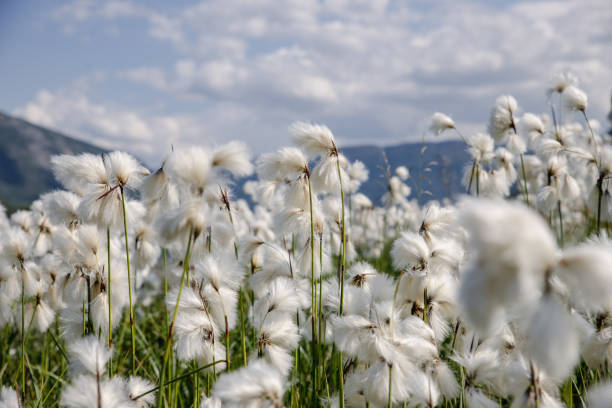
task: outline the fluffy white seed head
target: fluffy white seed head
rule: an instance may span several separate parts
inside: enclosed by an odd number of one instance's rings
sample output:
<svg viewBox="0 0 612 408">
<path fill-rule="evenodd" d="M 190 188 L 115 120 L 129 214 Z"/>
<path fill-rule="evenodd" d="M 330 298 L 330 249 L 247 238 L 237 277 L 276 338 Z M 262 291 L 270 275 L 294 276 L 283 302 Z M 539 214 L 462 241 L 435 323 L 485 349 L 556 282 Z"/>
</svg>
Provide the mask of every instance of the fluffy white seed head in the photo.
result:
<svg viewBox="0 0 612 408">
<path fill-rule="evenodd" d="M 89 184 L 110 184 L 110 178 L 101 155 L 96 155 L 88 153 L 79 155 L 65 155 L 53 156 L 51 159 L 52 169 L 56 179 L 67 189 L 72 191 L 79 195 L 83 195 Z"/>
<path fill-rule="evenodd" d="M 606 408 L 612 406 L 612 382 L 608 381 L 603 383 L 597 384 L 588 389 L 587 396 L 587 400 L 590 408 Z"/>
<path fill-rule="evenodd" d="M 11 388 L 7 386 L 3 386 L 0 390 L 0 408 L 20 408 L 22 405 L 19 397 L 16 391 Z"/>
<path fill-rule="evenodd" d="M 469 251 L 472 255 L 472 262 L 461 279 L 459 298 L 468 319 L 476 328 L 483 332 L 489 331 L 499 312 L 508 308 L 513 309 L 518 305 L 529 307 L 534 301 L 543 287 L 545 274 L 556 262 L 556 242 L 548 227 L 538 214 L 520 204 L 490 200 L 469 200 L 464 203 L 460 215 L 461 224 L 467 229 L 469 236 Z"/>
<path fill-rule="evenodd" d="M 98 375 L 103 376 L 105 373 L 106 364 L 111 355 L 111 352 L 102 342 L 92 335 L 73 341 L 68 347 L 68 351 L 71 358 L 71 369 L 75 375 L 80 374 Z"/>
<path fill-rule="evenodd" d="M 216 381 L 211 391 L 212 396 L 219 399 L 224 407 L 233 408 L 245 407 L 260 408 L 281 405 L 283 394 L 283 378 L 281 373 L 262 359 L 253 361 L 244 367 L 221 376 Z"/>
<path fill-rule="evenodd" d="M 575 86 L 569 86 L 565 88 L 562 94 L 564 104 L 566 108 L 572 111 L 586 111 L 588 100 L 587 95 L 581 90 Z"/>
<path fill-rule="evenodd" d="M 576 76 L 570 72 L 566 71 L 565 72 L 561 72 L 554 74 L 550 81 L 549 87 L 548 89 L 548 93 L 554 93 L 552 92 L 562 93 L 567 87 L 571 86 L 575 86 L 578 84 L 578 80 Z"/>
<path fill-rule="evenodd" d="M 550 377 L 554 378 L 560 383 L 569 375 L 578 361 L 580 355 L 579 350 L 579 340 L 572 320 L 565 306 L 553 295 L 549 294 L 544 297 L 537 307 L 529 327 L 526 345 L 527 352 L 536 365 Z"/>
<path fill-rule="evenodd" d="M 206 188 L 213 183 L 212 161 L 213 157 L 209 150 L 199 147 L 193 147 L 188 149 L 173 152 L 169 157 L 164 168 L 170 179 L 178 185 L 183 192 L 196 196 L 202 196 Z"/>
<path fill-rule="evenodd" d="M 250 175 L 253 171 L 253 166 L 250 160 L 250 156 L 247 145 L 242 142 L 237 141 L 233 141 L 215 149 L 212 158 L 212 166 L 226 169 L 236 176 L 241 177 Z"/>
<path fill-rule="evenodd" d="M 516 99 L 509 95 L 503 95 L 497 98 L 491 112 L 489 124 L 489 132 L 493 138 L 498 142 L 502 141 L 505 135 L 511 130 L 516 130 L 515 125 L 514 115 L 517 110 L 518 106 Z"/>
<path fill-rule="evenodd" d="M 430 129 L 433 134 L 438 135 L 446 130 L 455 128 L 455 124 L 453 120 L 448 116 L 439 112 L 437 112 L 432 115 L 430 122 Z"/>
<path fill-rule="evenodd" d="M 332 155 L 337 155 L 338 153 L 333 134 L 327 126 L 323 125 L 313 124 L 305 122 L 296 122 L 291 125 L 290 130 L 292 135 L 292 139 L 295 144 L 301 148 L 312 158 L 319 156 Z"/>
<path fill-rule="evenodd" d="M 149 173 L 147 169 L 140 165 L 134 157 L 127 153 L 119 151 L 114 151 L 103 157 L 107 173 L 111 178 L 111 183 L 132 188 L 136 188 L 140 183 Z"/>
<path fill-rule="evenodd" d="M 293 147 L 286 147 L 281 149 L 276 153 L 266 153 L 261 155 L 257 161 L 257 173 L 261 180 L 283 180 L 288 179 L 292 180 L 305 174 L 308 172 L 308 160 L 301 150 Z"/>
</svg>

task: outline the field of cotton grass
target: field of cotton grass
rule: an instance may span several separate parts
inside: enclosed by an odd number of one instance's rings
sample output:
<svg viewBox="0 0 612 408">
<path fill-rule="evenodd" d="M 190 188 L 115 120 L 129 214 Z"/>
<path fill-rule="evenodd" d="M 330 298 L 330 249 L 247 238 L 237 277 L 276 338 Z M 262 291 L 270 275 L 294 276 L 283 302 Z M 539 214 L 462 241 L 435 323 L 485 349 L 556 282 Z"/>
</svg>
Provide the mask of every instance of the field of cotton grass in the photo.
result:
<svg viewBox="0 0 612 408">
<path fill-rule="evenodd" d="M 376 204 L 358 190 L 369 174 L 363 163 L 347 161 L 328 127 L 300 122 L 290 127 L 292 146 L 262 155 L 252 164 L 246 145 L 236 141 L 216 148 L 198 147 L 173 151 L 152 173 L 126 153 L 53 157 L 53 172 L 65 190 L 45 193 L 26 210 L 0 217 L 0 407 L 138 408 L 153 407 L 533 407 L 612 407 L 612 313 L 612 244 L 607 235 L 612 222 L 612 139 L 589 120 L 587 98 L 572 75 L 563 72 L 551 80 L 545 116 L 522 112 L 514 97 L 502 95 L 493 104 L 487 134 L 463 134 L 448 115 L 435 113 L 429 135 L 452 132 L 463 139 L 472 158 L 463 176 L 466 195 L 455 202 L 431 202 L 421 208 L 411 197 L 411 179 L 405 167 L 383 169 L 389 192 Z M 258 177 L 243 186 L 251 204 L 232 195 L 233 180 L 255 173 Z"/>
</svg>

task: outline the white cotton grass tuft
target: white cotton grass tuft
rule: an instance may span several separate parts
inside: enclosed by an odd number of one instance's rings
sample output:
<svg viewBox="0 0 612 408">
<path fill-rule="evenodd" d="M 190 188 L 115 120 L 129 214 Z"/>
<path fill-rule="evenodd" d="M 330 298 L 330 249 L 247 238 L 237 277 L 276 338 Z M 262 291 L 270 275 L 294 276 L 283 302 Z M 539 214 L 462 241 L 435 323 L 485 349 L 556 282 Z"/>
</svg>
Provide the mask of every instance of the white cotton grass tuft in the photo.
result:
<svg viewBox="0 0 612 408">
<path fill-rule="evenodd" d="M 257 408 L 281 406 L 282 402 L 284 386 L 284 380 L 280 372 L 263 360 L 260 359 L 250 362 L 247 366 L 223 375 L 219 377 L 212 388 L 211 393 L 212 397 L 219 399 L 223 407 L 231 408 L 248 407 Z"/>
<path fill-rule="evenodd" d="M 612 404 L 612 382 L 608 381 L 603 383 L 597 384 L 591 387 L 587 392 L 587 396 L 588 406 L 591 408 L 609 408 Z"/>
<path fill-rule="evenodd" d="M 462 277 L 459 292 L 459 300 L 467 319 L 475 328 L 484 333 L 491 329 L 494 322 L 500 323 L 500 313 L 508 309 L 516 310 L 517 306 L 530 308 L 537 299 L 544 282 L 545 272 L 555 264 L 557 251 L 555 239 L 542 219 L 528 208 L 520 204 L 491 200 L 468 200 L 463 203 L 460 213 L 460 222 L 469 233 L 469 242 L 468 246 L 472 260 Z"/>
<path fill-rule="evenodd" d="M 0 408 L 20 408 L 22 405 L 19 397 L 16 391 L 11 388 L 7 386 L 2 386 L 0 390 Z"/>
<path fill-rule="evenodd" d="M 136 159 L 128 153 L 119 151 L 114 151 L 102 157 L 109 176 L 113 185 L 117 184 L 123 187 L 128 187 L 133 189 L 138 187 L 144 177 L 146 177 L 150 173 L 147 169 L 140 165 Z"/>
<path fill-rule="evenodd" d="M 555 270 L 556 274 L 569 289 L 572 302 L 583 309 L 596 312 L 605 310 L 609 311 L 612 307 L 612 271 L 608 268 L 612 263 L 612 256 L 610 244 L 594 244 L 584 244 L 565 250 Z"/>
<path fill-rule="evenodd" d="M 431 251 L 427 243 L 421 234 L 409 232 L 403 232 L 397 240 L 395 241 L 391 250 L 391 255 L 395 268 L 399 270 L 409 269 L 413 273 L 423 273 L 427 269 L 429 260 L 431 255 Z"/>
<path fill-rule="evenodd" d="M 547 93 L 551 94 L 555 92 L 558 93 L 562 93 L 567 87 L 572 86 L 576 86 L 578 83 L 578 78 L 572 73 L 568 71 L 560 72 L 553 75 L 549 82 L 549 87 Z"/>
<path fill-rule="evenodd" d="M 200 198 L 183 203 L 180 207 L 166 212 L 158 218 L 157 225 L 158 233 L 163 243 L 168 244 L 181 239 L 185 242 L 188 240 L 189 232 L 193 233 L 196 238 L 201 234 L 205 227 L 209 216 L 209 208 Z"/>
<path fill-rule="evenodd" d="M 564 89 L 562 95 L 563 101 L 566 108 L 571 111 L 580 111 L 585 112 L 587 107 L 588 101 L 587 95 L 580 89 L 575 86 L 569 86 Z"/>
<path fill-rule="evenodd" d="M 222 408 L 221 402 L 218 398 L 202 396 L 200 407 L 201 408 Z"/>
<path fill-rule="evenodd" d="M 488 131 L 495 141 L 501 142 L 506 135 L 511 130 L 516 131 L 514 115 L 518 108 L 517 102 L 515 98 L 509 95 L 502 95 L 497 98 L 491 112 Z"/>
<path fill-rule="evenodd" d="M 291 125 L 290 130 L 293 142 L 299 147 L 301 148 L 312 158 L 331 155 L 336 156 L 338 155 L 337 147 L 332 132 L 327 126 L 323 125 L 313 124 L 305 122 L 296 122 Z"/>
<path fill-rule="evenodd" d="M 101 375 L 105 372 L 107 362 L 111 356 L 111 352 L 101 340 L 98 340 L 95 336 L 91 335 L 74 341 L 68 347 L 68 352 L 71 358 L 71 364 L 70 367 L 74 377 L 79 374 Z"/>
<path fill-rule="evenodd" d="M 133 402 L 126 394 L 123 380 L 119 377 L 114 377 L 109 380 L 100 380 L 88 375 L 79 375 L 71 380 L 71 383 L 63 391 L 61 395 L 60 405 L 69 408 L 113 407 L 116 408 L 134 408 Z"/>
<path fill-rule="evenodd" d="M 266 153 L 261 155 L 257 161 L 257 172 L 259 177 L 263 180 L 281 180 L 288 179 L 293 180 L 309 172 L 308 165 L 308 160 L 304 154 L 300 149 L 292 147 L 286 147 L 281 149 L 276 153 Z"/>
<path fill-rule="evenodd" d="M 468 151 L 472 157 L 474 159 L 480 162 L 483 161 L 485 162 L 493 158 L 494 145 L 495 143 L 491 136 L 487 134 L 483 133 L 476 133 L 476 134 L 468 138 L 469 147 Z"/>
<path fill-rule="evenodd" d="M 579 345 L 579 339 L 571 317 L 563 304 L 553 294 L 546 294 L 537 307 L 534 315 L 529 326 L 526 347 L 528 354 L 540 369 L 560 383 L 570 375 L 580 356 Z"/>
<path fill-rule="evenodd" d="M 453 120 L 447 115 L 439 112 L 435 112 L 432 116 L 430 120 L 430 131 L 436 135 L 440 134 L 446 130 L 455 129 L 455 124 Z"/>
<path fill-rule="evenodd" d="M 47 193 L 41 196 L 41 199 L 46 212 L 51 222 L 73 228 L 78 224 L 79 220 L 78 208 L 80 200 L 79 196 L 69 191 L 57 191 Z"/>
<path fill-rule="evenodd" d="M 153 384 L 149 381 L 141 377 L 136 376 L 132 376 L 127 380 L 126 387 L 128 393 L 128 397 L 135 403 L 135 408 L 144 408 L 151 407 L 155 403 L 155 399 L 156 393 L 148 391 L 155 388 Z M 147 392 L 149 392 L 146 395 L 140 396 Z"/>
<path fill-rule="evenodd" d="M 399 166 L 395 169 L 395 173 L 397 177 L 399 177 L 400 180 L 404 181 L 408 179 L 410 174 L 408 169 L 404 166 Z"/>
<path fill-rule="evenodd" d="M 196 197 L 202 196 L 205 190 L 213 181 L 212 161 L 213 157 L 212 153 L 207 149 L 199 147 L 193 147 L 188 149 L 178 150 L 172 153 L 168 158 L 164 167 L 165 172 L 169 176 L 171 180 L 179 186 L 183 193 Z"/>
<path fill-rule="evenodd" d="M 108 184 L 110 181 L 101 155 L 96 155 L 89 153 L 84 153 L 80 155 L 66 155 L 52 156 L 51 161 L 52 169 L 56 179 L 67 189 L 72 191 L 79 195 L 84 195 L 86 191 L 87 186 L 91 184 Z"/>
<path fill-rule="evenodd" d="M 246 145 L 242 142 L 237 141 L 233 141 L 214 149 L 212 156 L 212 166 L 226 169 L 234 175 L 240 177 L 249 176 L 253 171 L 253 166 L 250 160 L 250 154 Z"/>
</svg>

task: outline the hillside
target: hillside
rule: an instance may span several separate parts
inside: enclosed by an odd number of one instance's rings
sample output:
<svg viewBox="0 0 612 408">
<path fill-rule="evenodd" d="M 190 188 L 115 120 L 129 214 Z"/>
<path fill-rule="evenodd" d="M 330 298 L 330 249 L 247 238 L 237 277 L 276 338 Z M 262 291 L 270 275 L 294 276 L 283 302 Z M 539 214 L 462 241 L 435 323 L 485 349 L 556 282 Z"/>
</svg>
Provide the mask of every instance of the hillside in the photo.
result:
<svg viewBox="0 0 612 408">
<path fill-rule="evenodd" d="M 411 198 L 418 198 L 421 190 L 420 199 L 421 204 L 431 199 L 453 198 L 457 195 L 464 192 L 460 183 L 463 168 L 469 160 L 464 142 L 458 141 L 442 141 L 444 142 L 408 143 L 384 147 L 372 146 L 360 146 L 341 149 L 344 154 L 351 160 L 361 160 L 370 171 L 369 180 L 361 187 L 361 191 L 373 200 L 377 200 L 385 193 L 386 185 L 384 174 L 385 165 L 383 151 L 393 172 L 396 167 L 403 165 L 410 171 L 410 178 L 407 183 L 412 189 Z M 426 148 L 421 158 L 421 149 Z"/>
<path fill-rule="evenodd" d="M 100 148 L 53 131 L 7 115 L 0 112 L 0 201 L 10 210 L 26 206 L 42 193 L 59 187 L 52 174 L 50 167 L 50 157 L 57 154 L 74 154 L 83 152 L 102 153 L 106 151 Z"/>
<path fill-rule="evenodd" d="M 27 206 L 42 193 L 59 187 L 52 174 L 50 166 L 50 157 L 57 154 L 75 154 L 86 152 L 100 154 L 107 151 L 93 145 L 10 116 L 0 112 L 0 201 L 10 210 Z M 421 196 L 421 203 L 430 199 L 451 198 L 461 191 L 459 181 L 462 169 L 468 159 L 464 144 L 458 141 L 447 141 L 436 143 L 428 142 L 422 159 L 420 153 L 423 146 L 421 143 L 407 143 L 388 147 L 368 146 L 345 147 L 342 151 L 350 160 L 361 160 L 370 171 L 370 179 L 360 189 L 373 200 L 377 200 L 385 193 L 384 167 L 383 150 L 392 168 L 403 165 L 409 169 L 411 177 L 408 183 L 412 189 L 412 197 L 417 198 L 419 189 L 424 192 Z M 422 177 L 421 188 L 418 188 L 420 173 Z M 241 196 L 241 188 L 237 188 L 236 195 Z M 420 172 L 420 168 L 429 170 Z"/>
</svg>

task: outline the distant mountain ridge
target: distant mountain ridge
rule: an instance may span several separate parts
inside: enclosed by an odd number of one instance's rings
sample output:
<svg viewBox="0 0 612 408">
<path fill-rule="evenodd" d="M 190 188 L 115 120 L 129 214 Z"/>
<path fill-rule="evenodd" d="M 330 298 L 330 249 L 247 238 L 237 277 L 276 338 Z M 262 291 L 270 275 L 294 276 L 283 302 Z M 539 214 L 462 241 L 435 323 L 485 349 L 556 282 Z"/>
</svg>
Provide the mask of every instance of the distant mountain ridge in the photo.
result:
<svg viewBox="0 0 612 408">
<path fill-rule="evenodd" d="M 59 133 L 0 112 L 0 201 L 10 210 L 27 206 L 41 194 L 59 187 L 52 174 L 50 160 L 51 156 L 59 154 L 75 154 L 86 152 L 101 154 L 108 151 L 91 144 L 69 137 Z"/>
<path fill-rule="evenodd" d="M 450 141 L 415 143 L 408 143 L 383 147 L 370 145 L 342 148 L 341 152 L 350 160 L 361 160 L 369 170 L 369 180 L 362 185 L 360 191 L 374 201 L 378 201 L 386 191 L 387 185 L 385 178 L 386 165 L 385 155 L 392 174 L 398 166 L 404 166 L 410 171 L 410 177 L 406 183 L 410 186 L 412 191 L 409 198 L 419 199 L 421 204 L 433 199 L 453 198 L 460 194 L 465 192 L 461 184 L 463 169 L 470 159 L 463 141 Z"/>
<path fill-rule="evenodd" d="M 53 155 L 62 154 L 77 154 L 85 152 L 104 154 L 107 150 L 0 112 L 0 201 L 10 210 L 26 207 L 41 194 L 60 187 L 53 177 L 50 160 Z M 451 198 L 461 192 L 460 180 L 463 166 L 470 160 L 461 141 L 446 141 L 435 143 L 408 143 L 383 147 L 366 145 L 342 148 L 341 152 L 351 160 L 361 160 L 369 170 L 369 180 L 361 186 L 361 191 L 374 201 L 378 201 L 387 189 L 384 177 L 385 162 L 383 158 L 383 151 L 386 156 L 392 172 L 400 165 L 406 166 L 410 172 L 408 183 L 412 189 L 411 198 L 421 197 L 421 203 L 433 199 Z M 242 191 L 235 191 L 238 198 L 243 196 Z M 241 190 L 242 183 L 238 182 L 237 190 Z"/>
</svg>

